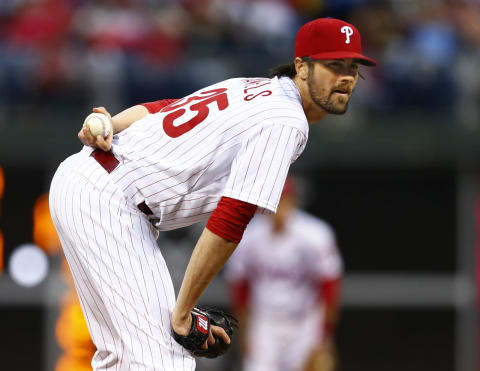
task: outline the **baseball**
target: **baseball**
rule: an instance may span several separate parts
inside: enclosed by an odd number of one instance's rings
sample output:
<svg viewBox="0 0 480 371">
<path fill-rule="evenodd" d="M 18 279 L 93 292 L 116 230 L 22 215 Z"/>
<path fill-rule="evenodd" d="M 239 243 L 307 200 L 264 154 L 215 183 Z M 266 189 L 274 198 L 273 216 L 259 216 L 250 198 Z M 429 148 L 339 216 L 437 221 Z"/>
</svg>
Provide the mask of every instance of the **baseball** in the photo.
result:
<svg viewBox="0 0 480 371">
<path fill-rule="evenodd" d="M 109 135 L 111 130 L 111 126 L 110 119 L 105 115 L 101 113 L 92 113 L 86 117 L 84 123 L 89 129 L 92 135 L 96 137 L 100 135 L 105 138 Z"/>
</svg>

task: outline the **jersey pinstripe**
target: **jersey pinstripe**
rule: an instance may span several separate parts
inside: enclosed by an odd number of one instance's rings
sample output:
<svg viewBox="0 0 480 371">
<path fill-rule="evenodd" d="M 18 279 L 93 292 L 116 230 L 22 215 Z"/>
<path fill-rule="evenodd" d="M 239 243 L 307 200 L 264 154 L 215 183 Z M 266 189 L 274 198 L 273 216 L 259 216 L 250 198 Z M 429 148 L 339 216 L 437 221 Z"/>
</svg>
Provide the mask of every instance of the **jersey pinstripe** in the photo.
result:
<svg viewBox="0 0 480 371">
<path fill-rule="evenodd" d="M 114 181 L 135 204 L 145 201 L 158 219 L 156 226 L 161 230 L 173 229 L 192 224 L 208 217 L 223 195 L 258 205 L 261 211 L 275 212 L 290 164 L 302 153 L 308 137 L 308 125 L 301 105 L 299 93 L 291 79 L 239 79 L 225 81 L 211 86 L 182 99 L 155 114 L 151 114 L 133 124 L 114 138 L 113 152 L 122 164 L 111 175 Z M 214 101 L 208 103 L 208 114 L 199 124 L 176 138 L 167 134 L 165 121 L 169 114 L 178 112 L 183 113 L 173 121 L 173 127 L 180 127 L 196 116 L 192 106 L 203 100 L 192 100 L 184 106 L 180 105 L 193 97 L 212 96 L 207 92 L 224 90 L 228 104 L 221 106 Z"/>
</svg>

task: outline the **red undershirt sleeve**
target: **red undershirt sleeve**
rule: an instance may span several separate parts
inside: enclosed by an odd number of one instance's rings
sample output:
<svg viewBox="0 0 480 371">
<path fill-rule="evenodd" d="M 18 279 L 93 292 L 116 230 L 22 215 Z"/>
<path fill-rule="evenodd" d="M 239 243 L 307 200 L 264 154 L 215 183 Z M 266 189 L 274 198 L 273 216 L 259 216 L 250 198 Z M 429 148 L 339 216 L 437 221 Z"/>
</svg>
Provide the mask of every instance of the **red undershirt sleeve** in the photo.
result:
<svg viewBox="0 0 480 371">
<path fill-rule="evenodd" d="M 330 306 L 335 305 L 338 303 L 340 291 L 341 279 L 329 279 L 331 280 L 322 281 L 319 288 L 320 295 L 325 305 Z"/>
<path fill-rule="evenodd" d="M 209 218 L 206 228 L 215 234 L 227 240 L 235 243 L 239 243 L 248 224 L 254 215 L 257 209 L 257 205 L 252 204 L 235 199 L 226 197 L 222 197 L 219 202 L 216 208 Z"/>
<path fill-rule="evenodd" d="M 141 105 L 145 107 L 146 107 L 150 114 L 156 113 L 160 111 L 163 108 L 179 100 L 177 99 L 162 99 L 164 100 L 160 100 L 139 104 Z"/>
<path fill-rule="evenodd" d="M 338 305 L 340 295 L 341 283 L 342 282 L 341 278 L 322 281 L 318 287 L 319 295 L 320 300 L 322 300 L 326 308 L 326 313 L 331 308 L 337 307 Z M 326 320 L 323 327 L 323 333 L 326 338 L 331 335 L 334 329 L 334 324 Z"/>
<path fill-rule="evenodd" d="M 248 305 L 250 293 L 250 286 L 248 281 L 244 280 L 240 280 L 235 282 L 230 285 L 230 290 L 232 297 L 232 306 L 234 310 L 238 310 L 246 308 Z"/>
</svg>

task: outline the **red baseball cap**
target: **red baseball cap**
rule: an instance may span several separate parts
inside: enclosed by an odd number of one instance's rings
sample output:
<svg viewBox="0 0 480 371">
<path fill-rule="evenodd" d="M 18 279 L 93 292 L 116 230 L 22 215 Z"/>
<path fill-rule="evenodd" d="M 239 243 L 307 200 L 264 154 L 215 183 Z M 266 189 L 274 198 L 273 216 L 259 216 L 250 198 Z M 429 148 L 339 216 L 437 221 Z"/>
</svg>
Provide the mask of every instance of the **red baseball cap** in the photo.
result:
<svg viewBox="0 0 480 371">
<path fill-rule="evenodd" d="M 295 57 L 304 57 L 308 56 L 314 59 L 324 60 L 325 59 L 338 59 L 351 58 L 356 59 L 362 64 L 369 66 L 374 66 L 378 63 L 374 60 L 362 54 L 361 37 L 359 32 L 355 26 L 341 20 L 332 18 L 319 18 L 302 26 L 297 33 L 295 47 Z"/>
</svg>

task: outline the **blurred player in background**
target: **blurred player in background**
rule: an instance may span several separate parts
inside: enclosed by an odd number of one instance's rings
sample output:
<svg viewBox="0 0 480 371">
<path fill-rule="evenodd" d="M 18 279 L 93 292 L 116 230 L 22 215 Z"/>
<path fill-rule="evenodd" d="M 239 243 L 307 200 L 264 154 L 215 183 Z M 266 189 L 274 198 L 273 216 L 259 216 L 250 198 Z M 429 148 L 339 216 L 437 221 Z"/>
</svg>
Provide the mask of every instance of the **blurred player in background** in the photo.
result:
<svg viewBox="0 0 480 371">
<path fill-rule="evenodd" d="M 226 265 L 225 276 L 231 287 L 232 302 L 236 315 L 240 318 L 242 330 L 241 349 L 244 354 L 244 371 L 331 371 L 335 369 L 335 359 L 332 340 L 338 315 L 338 302 L 343 271 L 343 263 L 336 245 L 334 230 L 323 221 L 297 208 L 296 186 L 292 178 L 288 178 L 276 214 L 269 216 L 257 216 L 248 227 L 240 245 Z"/>
</svg>

